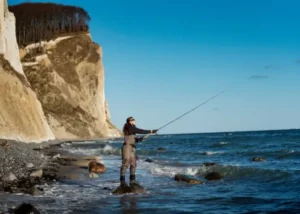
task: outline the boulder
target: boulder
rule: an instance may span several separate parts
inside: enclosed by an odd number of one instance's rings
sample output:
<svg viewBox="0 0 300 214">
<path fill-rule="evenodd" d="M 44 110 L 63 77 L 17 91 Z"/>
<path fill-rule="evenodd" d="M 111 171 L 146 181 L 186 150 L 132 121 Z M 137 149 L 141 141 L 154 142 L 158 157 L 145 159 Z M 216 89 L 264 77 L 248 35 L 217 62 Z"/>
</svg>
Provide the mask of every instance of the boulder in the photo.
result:
<svg viewBox="0 0 300 214">
<path fill-rule="evenodd" d="M 115 194 L 120 194 L 137 193 L 144 193 L 145 191 L 145 190 L 140 184 L 136 183 L 133 184 L 129 186 L 127 184 L 123 184 L 116 188 L 112 193 Z"/>
<path fill-rule="evenodd" d="M 131 183 L 130 186 L 131 193 L 144 193 L 145 191 L 145 190 L 139 183 L 135 182 L 133 183 Z"/>
<path fill-rule="evenodd" d="M 201 181 L 190 177 L 191 176 L 180 174 L 176 174 L 174 179 L 177 181 L 181 182 L 185 182 L 189 184 L 202 184 L 205 183 Z"/>
<path fill-rule="evenodd" d="M 126 194 L 131 192 L 131 189 L 130 188 L 127 184 L 123 185 L 125 184 L 121 185 L 115 189 L 112 193 L 115 194 Z"/>
<path fill-rule="evenodd" d="M 99 173 L 103 173 L 107 170 L 106 169 L 105 165 L 96 161 L 90 161 L 88 165 L 89 172 L 92 173 L 90 172 L 98 174 Z"/>
<path fill-rule="evenodd" d="M 13 210 L 13 214 L 40 214 L 40 212 L 32 205 L 28 203 L 24 203 L 22 204 Z"/>
<path fill-rule="evenodd" d="M 222 175 L 221 177 L 220 173 L 216 172 L 211 172 L 207 174 L 206 173 L 205 179 L 208 180 L 218 180 L 222 179 Z"/>
</svg>

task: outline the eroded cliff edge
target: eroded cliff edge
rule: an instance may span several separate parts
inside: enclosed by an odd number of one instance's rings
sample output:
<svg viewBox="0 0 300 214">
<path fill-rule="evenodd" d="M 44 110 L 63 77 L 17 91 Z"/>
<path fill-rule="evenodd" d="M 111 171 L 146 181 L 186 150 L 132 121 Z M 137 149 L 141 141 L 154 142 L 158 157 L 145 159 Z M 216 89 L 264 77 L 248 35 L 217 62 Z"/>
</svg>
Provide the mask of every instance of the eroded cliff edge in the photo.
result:
<svg viewBox="0 0 300 214">
<path fill-rule="evenodd" d="M 102 60 L 102 50 L 100 46 L 93 42 L 89 34 L 79 34 L 70 36 L 62 37 L 46 42 L 29 45 L 22 51 L 22 61 L 25 74 L 43 107 L 48 122 L 55 136 L 59 139 L 72 139 L 76 138 L 89 139 L 103 137 L 120 137 L 120 131 L 111 123 L 104 91 L 104 70 Z"/>
<path fill-rule="evenodd" d="M 0 0 L 0 138 L 5 139 L 13 139 L 25 142 L 40 142 L 54 139 L 54 136 L 46 120 L 40 103 L 37 98 L 35 93 L 31 88 L 24 74 L 20 60 L 18 46 L 15 34 L 15 18 L 13 14 L 8 11 L 7 2 L 6 0 Z"/>
</svg>

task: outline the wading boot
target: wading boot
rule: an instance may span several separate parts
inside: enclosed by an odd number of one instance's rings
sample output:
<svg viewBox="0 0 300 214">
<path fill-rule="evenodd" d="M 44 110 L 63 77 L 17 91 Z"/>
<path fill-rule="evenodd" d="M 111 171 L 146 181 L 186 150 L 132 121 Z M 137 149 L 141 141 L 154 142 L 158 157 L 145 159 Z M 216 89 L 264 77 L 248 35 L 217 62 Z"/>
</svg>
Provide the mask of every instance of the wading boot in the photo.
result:
<svg viewBox="0 0 300 214">
<path fill-rule="evenodd" d="M 131 191 L 131 189 L 125 181 L 125 176 L 120 176 L 120 186 L 113 191 L 113 194 L 121 194 L 130 193 Z"/>
<path fill-rule="evenodd" d="M 125 176 L 120 176 L 120 187 L 128 187 L 128 185 L 125 180 Z"/>
<path fill-rule="evenodd" d="M 144 189 L 135 179 L 135 175 L 130 175 L 130 189 L 131 187 L 132 191 L 137 192 L 144 191 Z"/>
</svg>

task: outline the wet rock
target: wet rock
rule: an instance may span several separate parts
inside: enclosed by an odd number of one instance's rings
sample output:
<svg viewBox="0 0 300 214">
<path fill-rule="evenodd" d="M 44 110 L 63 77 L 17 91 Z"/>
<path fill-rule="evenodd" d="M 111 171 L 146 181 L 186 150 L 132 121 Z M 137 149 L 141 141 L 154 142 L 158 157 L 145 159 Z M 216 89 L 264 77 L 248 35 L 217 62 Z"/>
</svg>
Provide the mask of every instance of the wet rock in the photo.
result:
<svg viewBox="0 0 300 214">
<path fill-rule="evenodd" d="M 89 162 L 88 166 L 89 172 L 96 173 L 96 174 L 100 173 L 104 173 L 106 170 L 106 169 L 105 165 L 96 161 L 93 161 Z"/>
<path fill-rule="evenodd" d="M 211 172 L 207 174 L 206 173 L 205 179 L 208 180 L 218 180 L 222 179 L 222 177 L 220 173 L 216 172 Z"/>
<path fill-rule="evenodd" d="M 30 176 L 33 177 L 42 177 L 43 175 L 43 170 L 41 169 L 37 170 L 36 170 L 30 173 Z"/>
<path fill-rule="evenodd" d="M 260 157 L 255 157 L 251 159 L 253 160 L 251 161 L 259 162 L 266 161 L 264 158 Z"/>
<path fill-rule="evenodd" d="M 13 213 L 14 214 L 42 214 L 32 205 L 27 203 L 23 203 L 12 211 Z"/>
<path fill-rule="evenodd" d="M 153 160 L 149 159 L 146 159 L 145 162 L 152 163 L 153 163 Z"/>
<path fill-rule="evenodd" d="M 194 179 L 186 175 L 180 174 L 176 174 L 174 179 L 177 181 L 181 182 L 185 182 L 189 184 L 202 184 L 205 183 L 199 180 L 195 179 Z"/>
<path fill-rule="evenodd" d="M 144 193 L 145 191 L 145 190 L 140 184 L 136 183 L 135 183 L 128 186 L 127 184 L 123 184 L 121 185 L 112 192 L 114 194 L 120 194 L 137 193 Z"/>
<path fill-rule="evenodd" d="M 103 187 L 102 190 L 113 190 L 109 187 Z"/>
<path fill-rule="evenodd" d="M 203 165 L 206 166 L 211 166 L 218 165 L 216 163 L 212 162 L 204 162 Z"/>
<path fill-rule="evenodd" d="M 13 173 L 9 173 L 4 175 L 3 175 L 1 179 L 1 180 L 9 182 L 11 182 L 18 179 L 16 177 Z"/>
<path fill-rule="evenodd" d="M 27 193 L 34 196 L 41 195 L 43 194 L 43 189 L 33 186 L 32 188 L 31 186 L 31 188 L 27 190 Z"/>
<path fill-rule="evenodd" d="M 31 163 L 27 163 L 26 166 L 26 168 L 33 168 L 35 166 Z"/>
<path fill-rule="evenodd" d="M 130 187 L 126 184 L 122 184 L 124 185 L 121 185 L 115 189 L 112 193 L 115 194 L 124 194 L 132 192 L 131 191 Z"/>
<path fill-rule="evenodd" d="M 161 151 L 165 151 L 167 149 L 160 147 L 156 150 Z"/>
<path fill-rule="evenodd" d="M 130 184 L 130 192 L 133 193 L 144 193 L 145 191 L 145 190 L 139 183 L 135 182 L 134 182 Z"/>
</svg>

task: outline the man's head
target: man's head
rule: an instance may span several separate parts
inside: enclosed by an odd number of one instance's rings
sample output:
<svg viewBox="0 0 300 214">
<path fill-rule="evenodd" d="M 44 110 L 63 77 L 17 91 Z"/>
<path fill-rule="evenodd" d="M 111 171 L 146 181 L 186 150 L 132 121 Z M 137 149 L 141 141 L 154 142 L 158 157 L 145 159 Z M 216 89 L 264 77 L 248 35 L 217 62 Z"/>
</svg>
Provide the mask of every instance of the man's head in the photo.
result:
<svg viewBox="0 0 300 214">
<path fill-rule="evenodd" d="M 126 120 L 127 123 L 133 125 L 135 125 L 135 119 L 132 117 L 128 117 Z"/>
</svg>

